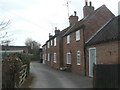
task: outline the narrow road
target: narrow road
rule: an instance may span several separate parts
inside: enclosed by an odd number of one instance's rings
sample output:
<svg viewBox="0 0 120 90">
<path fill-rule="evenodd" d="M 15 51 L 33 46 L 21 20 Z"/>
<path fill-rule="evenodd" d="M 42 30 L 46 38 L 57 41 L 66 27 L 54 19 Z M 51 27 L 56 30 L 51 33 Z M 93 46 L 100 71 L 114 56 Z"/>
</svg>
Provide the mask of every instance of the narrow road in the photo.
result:
<svg viewBox="0 0 120 90">
<path fill-rule="evenodd" d="M 57 70 L 49 66 L 41 64 L 38 62 L 31 62 L 30 71 L 34 76 L 36 78 L 34 78 L 32 83 L 30 87 L 31 88 L 92 88 L 92 79 L 84 76 L 80 76 L 80 75 L 75 73 L 62 71 Z"/>
</svg>

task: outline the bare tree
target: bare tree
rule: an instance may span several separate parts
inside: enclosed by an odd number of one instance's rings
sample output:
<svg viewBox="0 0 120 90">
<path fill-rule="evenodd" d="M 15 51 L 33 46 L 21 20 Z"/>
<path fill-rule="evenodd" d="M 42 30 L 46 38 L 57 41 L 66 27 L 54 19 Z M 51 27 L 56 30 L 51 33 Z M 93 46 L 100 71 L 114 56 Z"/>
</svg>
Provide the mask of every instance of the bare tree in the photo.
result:
<svg viewBox="0 0 120 90">
<path fill-rule="evenodd" d="M 0 44 L 5 45 L 9 45 L 13 40 L 9 38 L 10 36 L 10 34 L 9 36 L 7 32 L 1 32 L 7 29 L 10 23 L 10 20 L 6 22 L 4 19 L 0 24 Z"/>
<path fill-rule="evenodd" d="M 32 40 L 33 42 L 32 38 L 27 38 L 25 42 L 25 45 L 28 46 L 32 46 Z"/>
<path fill-rule="evenodd" d="M 27 38 L 25 42 L 25 45 L 31 47 L 31 49 L 39 49 L 41 45 L 41 44 L 36 41 L 31 39 L 32 38 Z"/>
<path fill-rule="evenodd" d="M 8 46 L 12 43 L 13 39 L 9 39 L 11 38 L 7 39 L 6 39 L 2 41 L 2 45 L 7 46 Z"/>
<path fill-rule="evenodd" d="M 0 24 L 0 31 L 3 30 L 5 30 L 8 26 L 10 24 L 10 20 L 6 22 L 5 21 L 4 19 Z"/>
</svg>

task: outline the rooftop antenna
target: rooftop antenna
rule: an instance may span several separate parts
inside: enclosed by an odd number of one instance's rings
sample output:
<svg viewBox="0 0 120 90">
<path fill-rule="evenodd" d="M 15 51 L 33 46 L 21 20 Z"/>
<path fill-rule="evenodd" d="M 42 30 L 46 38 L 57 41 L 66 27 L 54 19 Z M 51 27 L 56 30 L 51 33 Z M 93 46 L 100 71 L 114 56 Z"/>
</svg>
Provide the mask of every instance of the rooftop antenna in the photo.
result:
<svg viewBox="0 0 120 90">
<path fill-rule="evenodd" d="M 67 4 L 66 4 L 68 12 L 68 19 L 69 17 L 69 3 L 72 1 L 67 1 Z"/>
</svg>

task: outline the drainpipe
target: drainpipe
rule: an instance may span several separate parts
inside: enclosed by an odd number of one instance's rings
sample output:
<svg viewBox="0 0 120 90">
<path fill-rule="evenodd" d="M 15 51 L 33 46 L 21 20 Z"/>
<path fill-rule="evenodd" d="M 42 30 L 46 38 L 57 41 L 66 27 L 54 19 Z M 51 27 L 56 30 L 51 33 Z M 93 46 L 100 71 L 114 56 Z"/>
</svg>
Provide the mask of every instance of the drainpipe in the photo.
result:
<svg viewBox="0 0 120 90">
<path fill-rule="evenodd" d="M 86 77 L 86 53 L 85 40 L 85 36 L 84 32 L 85 28 L 85 25 L 83 25 L 83 39 L 84 51 L 84 73 Z"/>
</svg>

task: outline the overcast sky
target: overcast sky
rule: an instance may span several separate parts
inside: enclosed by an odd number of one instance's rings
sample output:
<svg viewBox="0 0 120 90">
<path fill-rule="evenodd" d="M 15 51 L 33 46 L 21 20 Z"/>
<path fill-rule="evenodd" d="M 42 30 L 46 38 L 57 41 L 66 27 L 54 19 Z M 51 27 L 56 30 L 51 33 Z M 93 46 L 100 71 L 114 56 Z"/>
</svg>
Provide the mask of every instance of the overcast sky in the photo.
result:
<svg viewBox="0 0 120 90">
<path fill-rule="evenodd" d="M 83 18 L 83 7 L 85 4 L 85 0 L 5 0 L 0 0 L 0 21 L 5 20 L 11 20 L 11 23 L 9 27 L 6 31 L 12 36 L 9 37 L 14 39 L 12 45 L 24 45 L 25 39 L 29 37 L 35 40 L 43 45 L 48 38 L 49 37 L 49 33 L 54 34 L 54 27 L 58 27 L 58 29 L 62 30 L 67 27 L 69 26 L 68 16 L 68 12 L 67 7 L 66 5 L 67 1 L 69 1 L 69 15 L 73 14 L 74 11 L 77 11 L 77 15 L 79 16 L 79 20 Z M 90 0 L 92 1 L 92 4 L 95 8 L 96 9 L 104 4 L 117 16 L 118 14 L 118 1 L 120 0 Z"/>
</svg>

